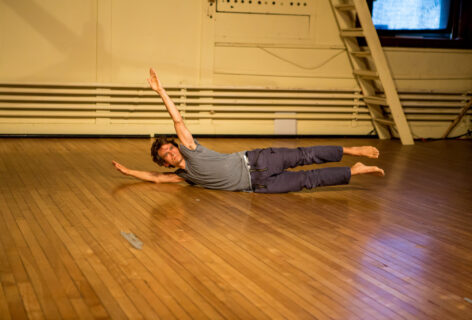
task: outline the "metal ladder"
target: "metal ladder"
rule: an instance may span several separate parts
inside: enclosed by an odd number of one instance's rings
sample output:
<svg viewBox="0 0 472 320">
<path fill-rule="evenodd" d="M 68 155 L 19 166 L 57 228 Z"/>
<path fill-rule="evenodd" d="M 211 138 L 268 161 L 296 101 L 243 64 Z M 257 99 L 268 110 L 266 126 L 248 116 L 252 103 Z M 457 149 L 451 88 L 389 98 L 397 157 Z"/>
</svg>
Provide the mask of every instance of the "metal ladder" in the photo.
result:
<svg viewBox="0 0 472 320">
<path fill-rule="evenodd" d="M 363 99 L 367 106 L 372 118 L 374 127 L 380 139 L 391 139 L 393 130 L 396 130 L 403 145 L 413 145 L 414 141 L 399 99 L 397 91 L 375 28 L 373 24 L 369 8 L 365 0 L 330 0 L 331 5 L 340 34 L 347 51 L 354 75 L 363 93 Z M 364 38 L 367 44 L 368 50 L 361 50 L 357 38 Z M 376 84 L 382 87 L 384 95 L 377 95 Z M 390 115 L 386 112 L 385 107 L 389 107 Z M 356 26 L 357 20 L 361 27 Z"/>
</svg>

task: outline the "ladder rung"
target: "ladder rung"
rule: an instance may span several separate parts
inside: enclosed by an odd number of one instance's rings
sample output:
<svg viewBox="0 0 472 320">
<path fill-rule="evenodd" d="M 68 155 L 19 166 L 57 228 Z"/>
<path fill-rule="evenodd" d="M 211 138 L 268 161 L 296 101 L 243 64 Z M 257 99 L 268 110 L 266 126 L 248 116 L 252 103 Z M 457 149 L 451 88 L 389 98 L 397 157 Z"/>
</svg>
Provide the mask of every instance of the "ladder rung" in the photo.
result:
<svg viewBox="0 0 472 320">
<path fill-rule="evenodd" d="M 386 98 L 377 96 L 364 96 L 363 98 L 364 102 L 368 104 L 381 105 L 387 105 L 387 103 Z"/>
<path fill-rule="evenodd" d="M 370 51 L 353 51 L 349 53 L 352 54 L 350 55 L 361 58 L 367 57 L 370 57 L 371 55 Z"/>
<path fill-rule="evenodd" d="M 355 8 L 354 4 L 337 4 L 339 5 L 335 5 L 335 8 L 340 11 L 348 11 L 355 10 Z"/>
<path fill-rule="evenodd" d="M 390 126 L 395 126 L 395 125 L 394 121 L 389 120 L 385 119 L 377 118 L 376 119 L 372 119 L 376 122 L 383 125 Z"/>
<path fill-rule="evenodd" d="M 373 79 L 377 79 L 378 77 L 378 73 L 375 71 L 368 70 L 362 69 L 356 69 L 352 72 L 356 75 L 362 78 Z"/>
<path fill-rule="evenodd" d="M 346 29 L 341 29 L 340 34 L 343 37 L 364 37 L 363 29 L 361 28 L 344 28 Z"/>
</svg>

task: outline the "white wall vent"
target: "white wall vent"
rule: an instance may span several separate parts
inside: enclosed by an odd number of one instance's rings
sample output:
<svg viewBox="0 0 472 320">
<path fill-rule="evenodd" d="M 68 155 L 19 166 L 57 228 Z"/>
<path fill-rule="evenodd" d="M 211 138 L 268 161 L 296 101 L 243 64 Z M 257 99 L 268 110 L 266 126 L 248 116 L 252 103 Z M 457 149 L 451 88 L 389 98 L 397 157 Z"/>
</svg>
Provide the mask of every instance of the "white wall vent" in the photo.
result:
<svg viewBox="0 0 472 320">
<path fill-rule="evenodd" d="M 310 15 L 313 7 L 313 0 L 217 0 L 217 12 L 245 13 L 274 14 L 299 15 Z"/>
</svg>

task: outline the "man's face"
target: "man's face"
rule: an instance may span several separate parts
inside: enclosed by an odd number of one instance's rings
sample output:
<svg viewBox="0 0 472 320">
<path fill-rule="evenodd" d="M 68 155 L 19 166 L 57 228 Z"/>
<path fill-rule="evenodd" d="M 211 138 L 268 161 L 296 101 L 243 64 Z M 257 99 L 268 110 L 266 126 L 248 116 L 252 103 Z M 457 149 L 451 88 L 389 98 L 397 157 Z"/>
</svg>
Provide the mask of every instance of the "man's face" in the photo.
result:
<svg viewBox="0 0 472 320">
<path fill-rule="evenodd" d="M 181 154 L 179 149 L 172 144 L 168 143 L 161 146 L 161 147 L 158 151 L 158 155 L 165 161 L 164 166 L 167 167 L 173 166 L 174 167 L 178 167 L 180 163 L 184 160 L 182 155 Z"/>
</svg>

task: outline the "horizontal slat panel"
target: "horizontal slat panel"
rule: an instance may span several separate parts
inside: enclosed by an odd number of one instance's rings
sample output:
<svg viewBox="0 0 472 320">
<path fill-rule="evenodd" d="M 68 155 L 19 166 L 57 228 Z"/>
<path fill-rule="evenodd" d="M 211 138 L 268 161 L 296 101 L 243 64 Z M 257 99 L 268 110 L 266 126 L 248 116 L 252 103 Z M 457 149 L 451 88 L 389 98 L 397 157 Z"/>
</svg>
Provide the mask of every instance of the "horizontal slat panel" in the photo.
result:
<svg viewBox="0 0 472 320">
<path fill-rule="evenodd" d="M 363 96 L 358 93 L 352 93 L 352 91 L 340 91 L 323 92 L 328 90 L 324 90 L 321 92 L 315 90 L 297 89 L 281 89 L 261 88 L 243 89 L 231 91 L 223 87 L 217 87 L 210 89 L 190 89 L 174 88 L 170 87 L 166 88 L 168 95 L 180 96 L 183 89 L 185 93 L 185 96 L 200 97 L 246 97 L 299 98 L 359 98 Z M 0 84 L 0 95 L 9 93 L 13 94 L 17 93 L 22 94 L 44 94 L 67 95 L 105 95 L 144 96 L 157 96 L 152 90 L 143 88 L 142 89 L 130 90 L 128 88 L 90 89 L 78 87 L 65 87 L 61 88 L 55 87 L 51 88 L 45 87 L 10 87 Z M 468 95 L 461 93 L 450 93 L 446 94 L 436 93 L 399 92 L 400 99 L 405 100 L 456 100 L 460 101 L 467 100 Z"/>
<path fill-rule="evenodd" d="M 461 107 L 465 104 L 464 103 L 458 102 L 448 102 L 428 101 L 423 100 L 421 101 L 403 101 L 401 102 L 403 106 L 404 107 L 415 106 L 436 107 Z"/>
<path fill-rule="evenodd" d="M 138 118 L 161 119 L 169 119 L 169 115 L 165 112 L 158 113 L 154 112 L 110 112 L 105 113 L 85 111 L 61 111 L 49 112 L 28 111 L 26 110 L 18 111 L 0 110 L 0 117 L 14 117 L 63 118 Z M 337 119 L 368 119 L 371 117 L 366 113 L 360 113 L 356 115 L 350 114 L 339 114 L 325 113 L 321 112 L 317 114 L 307 114 L 303 113 L 297 114 L 265 113 L 256 112 L 251 114 L 245 113 L 237 113 L 233 112 L 229 113 L 194 113 L 191 112 L 183 114 L 184 118 L 199 119 L 216 119 L 220 118 L 249 119 Z M 456 115 L 427 114 L 423 115 L 419 114 L 406 114 L 407 120 L 430 121 L 450 121 L 455 119 Z"/>
<path fill-rule="evenodd" d="M 5 96 L 0 96 L 0 102 L 59 102 L 94 103 L 98 103 L 121 104 L 125 103 L 132 104 L 161 104 L 161 98 L 126 98 L 104 97 L 100 96 L 96 97 L 82 97 L 42 96 Z M 172 100 L 177 104 L 185 103 L 186 104 L 191 104 L 234 105 L 287 105 L 288 99 L 191 99 L 183 99 L 177 98 Z M 317 100 L 295 99 L 290 99 L 290 105 L 364 105 L 364 103 L 360 101 L 348 100 L 327 100 L 323 99 Z"/>
<path fill-rule="evenodd" d="M 453 121 L 456 117 L 456 115 L 442 115 L 438 114 L 434 115 L 429 114 L 425 115 L 411 114 L 406 114 L 406 117 L 408 121 Z"/>
<path fill-rule="evenodd" d="M 287 112 L 288 109 L 291 112 L 320 112 L 343 113 L 353 113 L 353 107 L 333 106 L 326 105 L 303 107 L 296 107 L 288 105 L 272 106 L 225 106 L 199 105 L 197 106 L 177 106 L 180 111 L 213 111 L 262 112 Z M 104 105 L 100 106 L 87 104 L 81 105 L 47 104 L 22 104 L 18 103 L 14 104 L 4 104 L 0 104 L 0 109 L 9 110 L 25 110 L 29 109 L 40 110 L 112 110 L 116 111 L 120 110 L 125 111 L 166 111 L 165 106 L 163 105 L 158 107 L 154 106 L 118 105 Z M 369 112 L 364 106 L 359 106 L 359 112 Z"/>
<path fill-rule="evenodd" d="M 30 118 L 34 117 L 43 118 L 112 118 L 138 118 L 161 119 L 168 119 L 169 115 L 165 112 L 159 113 L 151 112 L 147 113 L 129 112 L 116 112 L 104 113 L 84 111 L 50 112 L 24 111 L 16 111 L 0 110 L 0 117 L 26 117 Z M 368 114 L 355 115 L 347 114 L 331 114 L 327 113 L 307 114 L 255 113 L 251 114 L 243 113 L 236 113 L 217 113 L 213 114 L 209 113 L 187 113 L 182 117 L 189 119 L 340 119 L 344 120 L 348 119 L 371 119 Z"/>
<path fill-rule="evenodd" d="M 44 83 L 27 83 L 1 82 L 0 87 L 23 88 L 82 88 L 105 89 L 114 89 L 118 90 L 127 89 L 135 89 L 150 90 L 149 85 L 114 84 L 116 83 L 50 83 L 52 82 Z M 244 86 L 216 86 L 194 85 L 179 85 L 177 86 L 165 86 L 165 90 L 204 90 L 227 91 L 254 91 L 277 92 L 283 91 L 304 92 L 312 92 L 316 91 L 331 92 L 351 92 L 354 91 L 350 89 L 334 88 L 325 88 L 322 90 L 316 90 L 304 88 L 286 88 L 266 87 Z"/>
<path fill-rule="evenodd" d="M 54 118 L 122 118 L 137 119 L 141 118 L 152 119 L 169 119 L 168 114 L 164 112 L 160 113 L 151 112 L 147 113 L 121 112 L 101 113 L 72 111 L 64 112 L 47 112 L 27 111 L 13 112 L 6 110 L 0 111 L 0 117 Z M 337 119 L 341 120 L 352 119 L 370 119 L 369 114 L 361 114 L 360 115 L 320 113 L 316 114 L 286 114 L 254 113 L 250 114 L 244 113 L 217 113 L 213 114 L 191 113 L 186 113 L 183 118 L 192 119 Z M 455 119 L 456 115 L 433 115 L 429 114 L 425 115 L 407 114 L 406 116 L 407 120 L 424 121 L 451 121 Z"/>
<path fill-rule="evenodd" d="M 136 121 L 151 123 L 170 119 L 159 96 L 145 85 L 89 84 L 24 84 L 0 83 L 0 123 L 14 124 L 16 120 L 20 124 L 38 120 L 38 125 L 47 128 L 49 118 L 53 124 L 68 123 L 75 120 L 88 121 L 96 120 L 97 131 L 103 132 L 115 130 L 111 128 L 116 121 L 136 125 Z M 185 118 L 195 122 L 201 119 L 220 119 L 229 123 L 233 120 L 273 121 L 277 119 L 291 119 L 317 121 L 328 120 L 345 127 L 346 123 L 368 122 L 370 117 L 362 97 L 358 90 L 318 90 L 286 88 L 195 86 L 168 86 L 167 91 Z M 440 124 L 452 121 L 472 94 L 460 92 L 400 92 L 399 94 L 405 113 L 410 124 L 419 123 Z M 202 126 L 213 125 L 209 123 L 202 122 Z M 40 132 L 48 131 L 41 127 Z M 315 123 L 313 132 L 317 132 Z M 257 125 L 253 130 L 257 134 Z"/>
<path fill-rule="evenodd" d="M 421 113 L 440 114 L 452 114 L 456 115 L 460 112 L 461 108 L 439 108 L 435 107 L 437 108 L 403 108 L 406 114 L 411 113 Z M 469 114 L 472 114 L 472 111 L 470 111 Z"/>
<path fill-rule="evenodd" d="M 446 101 L 451 100 L 462 101 L 467 100 L 467 96 L 463 94 L 417 94 L 399 93 L 399 97 L 402 101 L 409 100 L 423 100 L 434 101 L 441 100 Z"/>
<path fill-rule="evenodd" d="M 250 98 L 299 98 L 312 99 L 316 98 L 325 99 L 347 99 L 360 98 L 363 96 L 358 93 L 344 93 L 322 92 L 313 93 L 294 91 L 268 92 L 255 90 L 246 92 L 212 91 L 200 90 L 202 91 L 188 90 L 184 91 L 166 90 L 170 97 L 178 97 L 183 95 L 187 97 L 227 97 Z M 0 95 L 13 95 L 17 94 L 26 95 L 32 95 L 36 94 L 45 95 L 68 95 L 79 96 L 83 95 L 88 96 L 122 96 L 157 97 L 156 93 L 151 90 L 115 90 L 105 91 L 81 89 L 56 89 L 22 88 L 5 88 L 0 86 Z"/>
</svg>

